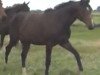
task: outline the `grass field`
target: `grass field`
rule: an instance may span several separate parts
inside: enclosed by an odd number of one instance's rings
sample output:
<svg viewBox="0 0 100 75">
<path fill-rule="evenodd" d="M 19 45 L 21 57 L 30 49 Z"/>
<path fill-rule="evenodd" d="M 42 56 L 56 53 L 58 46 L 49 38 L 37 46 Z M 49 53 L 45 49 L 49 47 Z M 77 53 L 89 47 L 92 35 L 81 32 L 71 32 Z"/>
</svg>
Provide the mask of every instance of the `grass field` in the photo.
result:
<svg viewBox="0 0 100 75">
<path fill-rule="evenodd" d="M 70 40 L 72 44 L 77 50 L 79 53 L 80 54 L 84 69 L 83 74 L 84 75 L 100 75 L 100 28 L 95 28 L 97 29 L 91 30 L 91 31 L 87 29 L 84 25 L 79 25 L 82 23 L 77 23 L 79 22 L 75 23 L 77 26 L 71 26 L 72 32 Z M 52 61 L 51 63 L 49 75 L 77 75 L 77 66 L 76 61 L 74 57 L 71 53 L 57 45 L 53 49 L 52 57 Z M 26 64 L 27 70 L 28 75 L 44 75 L 45 67 L 45 46 L 40 46 L 32 45 L 29 52 Z M 0 75 L 21 75 L 21 56 L 20 58 L 21 51 L 21 47 L 19 46 L 14 48 L 13 49 L 9 57 L 9 61 L 7 66 L 7 70 L 5 72 L 4 69 L 4 52 L 2 49 L 0 52 Z M 100 15 L 99 17 L 94 16 L 94 19 L 95 23 L 99 23 L 100 19 Z M 5 39 L 5 43 L 6 41 L 8 39 Z"/>
</svg>

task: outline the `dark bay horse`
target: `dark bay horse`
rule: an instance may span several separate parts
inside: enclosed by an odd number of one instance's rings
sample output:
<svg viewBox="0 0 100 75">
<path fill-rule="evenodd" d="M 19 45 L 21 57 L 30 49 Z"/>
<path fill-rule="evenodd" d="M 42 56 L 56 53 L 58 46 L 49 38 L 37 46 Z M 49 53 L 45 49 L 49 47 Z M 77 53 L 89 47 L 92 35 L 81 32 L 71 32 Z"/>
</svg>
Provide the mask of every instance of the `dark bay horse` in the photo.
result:
<svg viewBox="0 0 100 75">
<path fill-rule="evenodd" d="M 5 12 L 3 7 L 1 6 L 3 5 L 1 0 L 0 1 L 0 19 L 1 23 L 3 18 L 4 20 L 7 16 Z"/>
<path fill-rule="evenodd" d="M 0 29 L 1 39 L 0 45 L 2 48 L 3 44 L 5 35 L 8 35 L 9 33 L 9 28 L 10 22 L 14 16 L 20 12 L 26 12 L 30 11 L 30 8 L 28 6 L 29 2 L 27 3 L 24 2 L 23 4 L 14 4 L 13 6 L 5 8 L 5 12 L 7 15 L 6 21 L 5 19 L 0 25 Z"/>
<path fill-rule="evenodd" d="M 21 56 L 22 60 L 22 71 L 23 75 L 26 75 L 25 61 L 26 61 L 27 54 L 29 50 L 30 46 L 30 44 L 42 45 L 46 45 L 46 58 L 45 67 L 46 65 L 45 75 L 48 75 L 49 67 L 51 62 L 51 58 L 52 48 L 57 44 L 66 49 L 72 53 L 73 53 L 77 61 L 77 62 L 79 69 L 80 72 L 83 71 L 83 67 L 81 62 L 79 53 L 74 49 L 69 40 L 71 33 L 71 32 L 70 28 L 73 22 L 77 19 L 78 19 L 85 23 L 88 28 L 88 29 L 92 30 L 94 27 L 94 25 L 91 19 L 92 19 L 91 15 L 92 9 L 90 5 L 89 4 L 90 1 L 88 0 L 83 0 L 75 2 L 71 1 L 57 5 L 53 10 L 50 10 L 50 12 L 46 12 L 41 14 L 37 14 L 32 12 L 26 12 L 17 14 L 13 19 L 11 24 L 10 27 L 9 31 L 10 35 L 10 41 L 7 47 L 6 46 L 5 61 L 7 64 L 8 60 L 8 56 L 13 46 L 15 46 L 18 41 L 20 40 L 22 45 L 22 52 Z"/>
</svg>

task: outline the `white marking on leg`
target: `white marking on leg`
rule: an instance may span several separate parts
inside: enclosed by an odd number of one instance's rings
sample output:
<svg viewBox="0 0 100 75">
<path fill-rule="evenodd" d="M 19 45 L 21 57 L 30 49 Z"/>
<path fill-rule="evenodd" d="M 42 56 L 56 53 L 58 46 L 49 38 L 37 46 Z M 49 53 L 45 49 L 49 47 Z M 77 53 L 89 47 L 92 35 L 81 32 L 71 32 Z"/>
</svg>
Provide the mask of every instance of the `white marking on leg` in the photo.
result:
<svg viewBox="0 0 100 75">
<path fill-rule="evenodd" d="M 6 49 L 6 46 L 3 45 L 2 47 L 2 51 L 4 51 L 5 53 Z"/>
<path fill-rule="evenodd" d="M 27 75 L 25 66 L 23 69 L 22 67 L 22 75 Z"/>
<path fill-rule="evenodd" d="M 92 18 L 92 24 L 94 28 L 94 22 Z"/>
</svg>

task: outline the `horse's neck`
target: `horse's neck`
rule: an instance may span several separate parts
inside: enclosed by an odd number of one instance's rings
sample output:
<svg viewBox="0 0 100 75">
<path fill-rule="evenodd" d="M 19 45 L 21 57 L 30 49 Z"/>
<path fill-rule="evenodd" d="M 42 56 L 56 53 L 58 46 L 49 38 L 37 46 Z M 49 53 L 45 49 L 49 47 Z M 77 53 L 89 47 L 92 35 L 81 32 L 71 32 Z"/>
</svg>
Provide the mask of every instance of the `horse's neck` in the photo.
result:
<svg viewBox="0 0 100 75">
<path fill-rule="evenodd" d="M 65 11 L 59 11 L 55 14 L 57 14 L 57 18 L 61 23 L 70 27 L 76 19 L 76 16 L 75 15 L 70 13 L 70 11 L 63 10 Z"/>
<path fill-rule="evenodd" d="M 14 13 L 7 13 L 7 16 L 8 20 L 12 20 L 10 19 L 16 14 Z"/>
</svg>

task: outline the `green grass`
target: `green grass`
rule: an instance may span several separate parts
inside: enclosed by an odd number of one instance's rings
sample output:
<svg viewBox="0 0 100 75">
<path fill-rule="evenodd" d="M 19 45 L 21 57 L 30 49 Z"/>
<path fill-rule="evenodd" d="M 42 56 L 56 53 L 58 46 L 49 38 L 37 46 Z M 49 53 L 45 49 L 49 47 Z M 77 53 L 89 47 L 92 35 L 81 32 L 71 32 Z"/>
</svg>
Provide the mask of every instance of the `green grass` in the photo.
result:
<svg viewBox="0 0 100 75">
<path fill-rule="evenodd" d="M 100 75 L 100 28 L 96 28 L 95 30 L 88 30 L 84 25 L 80 25 L 81 23 L 76 22 L 77 26 L 72 26 L 71 28 L 72 32 L 70 40 L 72 44 L 79 53 L 81 57 L 82 63 L 84 68 L 83 75 Z M 77 64 L 75 59 L 73 55 L 69 52 L 58 45 L 53 48 L 52 56 L 52 60 L 49 72 L 49 75 L 77 75 Z M 26 63 L 27 71 L 28 75 L 44 75 L 45 67 L 45 46 L 42 46 L 32 45 L 28 54 L 27 62 Z M 14 48 L 13 47 L 11 54 L 10 52 L 9 61 L 7 67 L 7 68 L 8 69 L 4 70 L 5 63 L 4 65 L 4 52 L 2 49 L 0 52 L 0 75 L 21 75 L 21 55 L 20 57 L 21 51 L 21 47 L 19 46 Z M 96 17 L 95 18 L 95 22 L 98 23 L 100 19 L 99 17 Z M 7 39 L 5 39 L 5 44 L 7 44 Z M 98 20 L 96 19 L 98 18 Z"/>
</svg>

